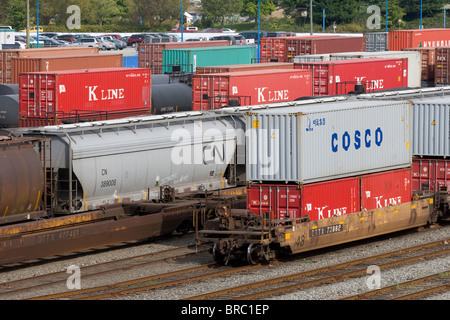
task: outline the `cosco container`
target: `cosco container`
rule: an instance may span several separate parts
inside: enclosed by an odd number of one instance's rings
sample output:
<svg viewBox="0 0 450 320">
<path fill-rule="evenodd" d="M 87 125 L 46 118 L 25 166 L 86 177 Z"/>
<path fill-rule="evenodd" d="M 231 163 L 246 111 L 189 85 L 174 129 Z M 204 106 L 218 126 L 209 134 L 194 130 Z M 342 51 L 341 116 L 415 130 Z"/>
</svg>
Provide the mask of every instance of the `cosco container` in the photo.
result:
<svg viewBox="0 0 450 320">
<path fill-rule="evenodd" d="M 162 74 L 163 58 L 163 54 L 164 50 L 169 49 L 184 49 L 188 48 L 209 47 L 221 47 L 230 45 L 230 41 L 190 41 L 188 42 L 181 42 L 159 43 L 143 43 L 141 42 L 138 46 L 138 62 L 140 68 L 150 68 L 153 75 L 154 74 Z"/>
<path fill-rule="evenodd" d="M 282 62 L 291 62 L 295 56 L 301 55 L 322 54 L 338 52 L 358 51 L 365 52 L 366 50 L 366 41 L 364 37 L 328 37 L 314 37 L 290 37 L 274 39 L 270 44 L 266 39 L 266 43 L 262 42 L 260 46 L 261 48 L 261 58 L 262 62 L 266 61 L 275 60 Z M 280 44 L 276 45 L 277 41 Z"/>
<path fill-rule="evenodd" d="M 230 72 L 253 71 L 256 70 L 280 69 L 293 69 L 293 63 L 274 62 L 270 63 L 256 63 L 248 64 L 228 65 L 216 66 L 196 67 L 196 73 L 199 74 L 221 73 Z"/>
<path fill-rule="evenodd" d="M 319 220 L 361 211 L 375 209 L 411 201 L 411 168 L 385 171 L 379 173 L 302 185 L 270 184 L 248 184 L 247 189 L 247 209 L 258 215 L 270 213 L 273 219 L 296 218 L 307 217 L 311 220 Z"/>
<path fill-rule="evenodd" d="M 11 83 L 12 67 L 12 59 L 20 57 L 34 57 L 57 56 L 68 56 L 90 54 L 98 54 L 99 49 L 95 47 L 75 47 L 70 47 L 43 48 L 27 49 L 20 49 L 0 50 L 0 84 L 7 84 Z"/>
<path fill-rule="evenodd" d="M 317 220 L 327 218 L 336 215 L 342 215 L 359 211 L 360 204 L 359 185 L 359 180 L 356 178 L 347 178 L 312 184 L 301 186 L 292 185 L 260 184 L 249 184 L 247 190 L 247 209 L 258 215 L 266 213 L 270 213 L 274 219 L 297 218 L 308 216 L 310 220 Z"/>
<path fill-rule="evenodd" d="M 246 114 L 247 132 L 246 171 L 248 182 L 276 182 L 311 183 L 407 167 L 411 166 L 411 139 L 412 131 L 411 120 L 412 106 L 410 102 L 356 101 L 345 101 L 320 105 L 298 106 Z"/>
<path fill-rule="evenodd" d="M 255 59 L 256 53 L 256 46 L 225 46 L 223 47 L 189 48 L 185 49 L 167 49 L 163 51 L 163 73 L 170 72 L 177 70 L 187 72 L 196 72 L 196 67 L 211 66 L 238 64 L 250 64 Z"/>
<path fill-rule="evenodd" d="M 150 112 L 151 104 L 151 92 L 150 87 L 151 77 L 149 69 L 115 68 L 85 70 L 71 70 L 48 72 L 25 73 L 20 75 L 19 84 L 19 113 L 21 117 L 36 119 L 62 118 L 79 113 L 118 114 L 122 113 L 126 115 L 137 111 Z"/>
<path fill-rule="evenodd" d="M 414 158 L 412 164 L 412 189 L 415 191 L 419 191 L 432 190 L 430 191 L 438 190 L 442 187 L 446 187 L 450 191 L 450 160 L 441 158 L 430 159 Z"/>
<path fill-rule="evenodd" d="M 387 51 L 389 42 L 388 39 L 389 36 L 388 32 L 374 32 L 370 33 L 363 34 L 366 39 L 366 51 L 369 52 Z"/>
<path fill-rule="evenodd" d="M 435 56 L 436 48 L 407 48 L 401 50 L 408 51 L 417 51 L 421 53 L 422 69 L 422 73 L 421 77 L 422 81 L 424 81 L 428 82 L 433 81 L 434 83 L 435 71 Z"/>
<path fill-rule="evenodd" d="M 413 151 L 413 155 L 418 156 L 427 156 L 450 157 L 450 101 L 446 98 L 435 98 L 433 99 L 417 99 L 413 101 L 413 114 L 412 118 L 413 122 L 413 137 L 412 141 Z"/>
<path fill-rule="evenodd" d="M 450 29 L 440 28 L 435 28 L 433 29 L 423 29 L 401 30 L 395 30 L 389 32 L 389 50 L 398 51 L 407 48 L 424 48 L 446 46 L 450 46 Z"/>
<path fill-rule="evenodd" d="M 407 86 L 411 88 L 420 88 L 422 79 L 421 80 L 422 68 L 422 57 L 420 52 L 414 51 L 382 51 L 378 52 L 358 52 L 336 53 L 330 55 L 330 60 L 360 59 L 363 58 L 383 58 L 394 59 L 407 58 Z"/>
<path fill-rule="evenodd" d="M 450 55 L 450 47 L 439 47 L 435 49 L 435 86 L 442 85 L 446 85 L 450 84 L 450 67 L 449 63 Z"/>
<path fill-rule="evenodd" d="M 315 96 L 345 94 L 356 89 L 354 85 L 359 84 L 363 85 L 365 92 L 369 92 L 402 87 L 407 87 L 408 83 L 408 63 L 407 59 L 369 58 L 364 59 L 357 59 L 302 63 L 294 63 L 294 69 L 305 69 L 312 70 L 313 83 Z"/>
<path fill-rule="evenodd" d="M 298 98 L 312 95 L 312 89 L 311 72 L 306 70 L 269 69 L 271 70 L 261 70 L 237 72 L 225 73 L 203 74 L 192 75 L 192 100 L 193 110 L 204 110 L 219 109 L 225 106 L 251 105 L 271 103 L 287 101 L 292 101 Z"/>
<path fill-rule="evenodd" d="M 92 54 L 86 54 L 88 55 L 68 56 L 43 57 L 33 58 L 35 57 L 14 58 L 12 60 L 12 66 L 11 83 L 19 83 L 19 73 L 35 72 L 39 72 L 43 71 L 47 72 L 63 70 L 85 69 L 104 68 L 115 68 L 122 67 L 123 58 L 121 54 L 110 54 L 106 55 Z"/>
</svg>

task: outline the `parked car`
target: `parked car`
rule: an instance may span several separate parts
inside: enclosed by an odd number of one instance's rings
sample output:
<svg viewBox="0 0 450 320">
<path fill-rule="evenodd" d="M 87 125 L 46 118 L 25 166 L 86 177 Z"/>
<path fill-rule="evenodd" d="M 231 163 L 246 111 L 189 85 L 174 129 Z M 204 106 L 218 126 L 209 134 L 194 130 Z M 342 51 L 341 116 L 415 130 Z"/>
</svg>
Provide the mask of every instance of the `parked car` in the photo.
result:
<svg viewBox="0 0 450 320">
<path fill-rule="evenodd" d="M 112 40 L 115 44 L 116 45 L 116 49 L 120 50 L 124 50 L 122 49 L 127 48 L 127 43 L 121 40 L 114 38 Z"/>
<path fill-rule="evenodd" d="M 222 31 L 220 29 L 212 28 L 208 28 L 201 31 L 204 33 L 221 33 Z"/>
<path fill-rule="evenodd" d="M 63 43 L 60 42 L 55 39 L 47 38 L 41 38 L 40 37 L 39 42 L 43 42 L 43 47 L 63 47 L 68 46 L 67 44 Z"/>
<path fill-rule="evenodd" d="M 15 44 L 19 46 L 20 49 L 25 49 L 27 48 L 26 43 L 25 43 L 21 41 L 15 41 Z"/>
<path fill-rule="evenodd" d="M 85 38 L 75 39 L 74 45 L 90 47 L 98 47 L 99 49 L 103 49 L 103 45 L 101 41 L 97 40 L 97 38 L 93 37 L 89 37 Z"/>
<path fill-rule="evenodd" d="M 111 40 L 107 39 L 103 37 L 97 37 L 97 38 L 102 44 L 102 50 L 116 50 L 117 48 L 115 43 Z"/>
<path fill-rule="evenodd" d="M 130 46 L 135 47 L 141 42 L 145 39 L 146 35 L 147 34 L 133 34 L 128 38 L 127 45 Z"/>
<path fill-rule="evenodd" d="M 55 38 L 55 39 L 59 39 L 71 42 L 72 44 L 75 40 L 77 38 L 72 35 L 60 35 Z"/>
<path fill-rule="evenodd" d="M 113 38 L 114 39 L 121 40 L 123 41 L 122 37 L 118 34 L 106 34 L 102 36 L 109 36 Z"/>
<path fill-rule="evenodd" d="M 226 33 L 235 33 L 236 31 L 237 30 L 233 30 L 228 28 L 223 28 L 222 27 L 221 32 Z"/>
<path fill-rule="evenodd" d="M 233 45 L 246 45 L 247 43 L 246 38 L 240 35 L 222 35 L 218 36 L 214 36 L 209 38 L 209 40 L 215 41 L 213 40 L 226 40 L 230 41 L 230 44 Z"/>
</svg>

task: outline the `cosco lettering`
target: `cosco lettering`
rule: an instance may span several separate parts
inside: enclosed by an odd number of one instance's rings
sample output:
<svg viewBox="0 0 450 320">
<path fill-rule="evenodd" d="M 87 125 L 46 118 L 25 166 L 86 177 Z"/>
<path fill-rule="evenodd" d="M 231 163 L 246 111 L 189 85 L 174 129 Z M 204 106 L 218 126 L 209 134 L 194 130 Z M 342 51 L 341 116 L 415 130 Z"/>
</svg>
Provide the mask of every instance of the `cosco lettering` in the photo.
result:
<svg viewBox="0 0 450 320">
<path fill-rule="evenodd" d="M 361 147 L 370 148 L 374 145 L 380 147 L 382 143 L 383 139 L 383 133 L 380 127 L 378 127 L 373 134 L 369 128 L 364 131 L 355 130 L 352 136 L 347 130 L 339 137 L 338 133 L 333 133 L 331 136 L 331 148 L 333 152 L 338 152 L 340 146 L 343 150 L 347 151 L 353 147 L 355 150 L 359 150 Z"/>
</svg>

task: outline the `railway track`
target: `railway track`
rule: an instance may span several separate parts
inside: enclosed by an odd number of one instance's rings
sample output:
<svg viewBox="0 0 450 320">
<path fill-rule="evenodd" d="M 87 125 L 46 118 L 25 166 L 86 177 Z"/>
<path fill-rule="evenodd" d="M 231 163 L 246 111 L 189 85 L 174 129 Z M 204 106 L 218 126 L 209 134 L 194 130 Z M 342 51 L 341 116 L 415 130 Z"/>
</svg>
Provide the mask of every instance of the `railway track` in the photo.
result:
<svg viewBox="0 0 450 320">
<path fill-rule="evenodd" d="M 82 300 L 107 299 L 122 298 L 128 295 L 163 290 L 185 285 L 196 284 L 200 287 L 208 280 L 215 279 L 224 279 L 231 276 L 235 277 L 269 267 L 261 264 L 253 266 L 220 266 L 216 264 L 207 263 L 185 268 L 181 262 L 176 270 L 116 282 L 112 284 L 101 284 L 79 290 L 67 290 L 65 283 L 67 279 L 67 273 L 50 274 L 42 277 L 7 283 L 0 285 L 0 299 L 6 295 L 10 298 L 24 291 L 32 291 L 37 293 L 26 297 L 26 299 L 77 299 Z M 247 300 L 265 298 L 271 298 L 281 294 L 307 288 L 312 288 L 322 285 L 355 277 L 367 275 L 367 264 L 375 264 L 382 270 L 416 262 L 425 259 L 429 259 L 448 255 L 450 250 L 443 240 L 421 245 L 385 253 L 330 266 L 239 286 L 231 287 L 225 282 L 225 289 L 184 298 L 188 300 L 217 299 L 243 299 Z M 83 269 L 83 281 L 90 277 L 94 278 L 103 275 L 113 274 L 133 268 L 146 267 L 159 263 L 180 260 L 196 253 L 194 247 L 182 247 L 175 249 L 92 266 L 90 271 Z M 49 288 L 55 285 L 64 286 L 65 290 L 52 294 L 39 294 L 40 289 Z M 449 277 L 441 276 L 440 280 L 445 284 Z M 5 290 L 13 286 L 15 290 Z M 198 253 L 202 254 L 203 250 L 199 248 Z M 364 295 L 356 298 L 365 299 Z M 375 299 L 383 296 L 377 295 Z"/>
<path fill-rule="evenodd" d="M 94 264 L 94 265 L 83 267 L 83 280 L 92 279 L 96 277 L 115 274 L 132 269 L 152 267 L 152 265 L 189 257 L 198 254 L 206 253 L 208 249 L 204 247 L 197 247 L 193 245 L 184 246 L 155 252 L 107 262 Z M 25 292 L 38 292 L 45 289 L 53 288 L 57 290 L 62 288 L 67 290 L 66 284 L 68 279 L 68 275 L 66 271 L 60 271 L 18 280 L 0 283 L 0 299 L 13 298 Z M 69 292 L 61 292 L 55 296 L 65 297 Z"/>
<path fill-rule="evenodd" d="M 383 254 L 355 260 L 335 265 L 304 272 L 293 274 L 249 284 L 208 293 L 187 298 L 186 300 L 217 299 L 226 299 L 247 300 L 267 298 L 286 293 L 307 288 L 311 288 L 322 285 L 344 280 L 348 278 L 362 276 L 366 275 L 368 263 L 376 263 L 381 270 L 385 270 L 397 266 L 408 264 L 417 261 L 450 254 L 450 249 L 446 244 L 450 239 L 443 241 L 439 241 L 410 248 L 395 251 Z M 448 276 L 441 276 L 442 282 L 447 282 L 441 290 L 448 289 L 448 284 L 450 277 Z M 419 253 L 412 256 L 411 253 Z"/>
</svg>

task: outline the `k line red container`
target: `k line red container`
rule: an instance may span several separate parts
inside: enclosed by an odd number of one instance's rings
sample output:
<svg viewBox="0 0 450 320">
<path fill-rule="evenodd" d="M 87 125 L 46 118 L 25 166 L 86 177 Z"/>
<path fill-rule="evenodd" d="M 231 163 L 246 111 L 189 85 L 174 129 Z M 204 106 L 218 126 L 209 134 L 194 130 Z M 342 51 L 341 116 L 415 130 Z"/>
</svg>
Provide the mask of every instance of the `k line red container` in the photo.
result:
<svg viewBox="0 0 450 320">
<path fill-rule="evenodd" d="M 442 187 L 447 187 L 448 190 L 450 190 L 450 160 L 446 159 L 413 159 L 412 166 L 412 188 L 414 191 L 425 190 L 436 190 Z"/>
<path fill-rule="evenodd" d="M 164 49 L 183 49 L 187 48 L 208 47 L 229 46 L 231 41 L 221 40 L 219 41 L 197 41 L 181 42 L 159 43 L 140 43 L 138 47 L 138 64 L 140 68 L 150 68 L 152 73 L 153 74 L 162 74 L 163 54 Z"/>
<path fill-rule="evenodd" d="M 63 70 L 85 69 L 102 68 L 115 68 L 122 67 L 123 62 L 123 58 L 122 54 L 110 54 L 106 55 L 92 54 L 85 54 L 87 55 L 66 56 L 32 57 L 12 58 L 12 66 L 11 83 L 19 83 L 19 74 L 29 72 L 47 72 Z"/>
<path fill-rule="evenodd" d="M 287 217 L 296 218 L 308 216 L 310 220 L 316 220 L 339 216 L 364 210 L 371 210 L 395 204 L 407 202 L 411 200 L 412 173 L 410 168 L 382 172 L 356 177 L 334 180 L 318 183 L 308 184 L 301 186 L 281 184 L 250 184 L 247 188 L 247 209 L 258 215 L 270 212 L 273 219 L 282 219 Z"/>
<path fill-rule="evenodd" d="M 137 68 L 101 68 L 86 70 L 70 70 L 51 72 L 24 73 L 20 75 L 19 84 L 19 116 L 29 118 L 61 118 L 74 113 L 99 112 L 120 113 L 141 110 L 151 110 L 151 79 L 150 70 Z"/>
<path fill-rule="evenodd" d="M 0 84 L 11 84 L 12 67 L 12 59 L 22 57 L 33 57 L 58 56 L 68 56 L 90 54 L 98 54 L 99 49 L 95 47 L 57 47 L 55 48 L 46 48 L 24 49 L 20 49 L 0 50 Z"/>
<path fill-rule="evenodd" d="M 435 56 L 436 48 L 406 48 L 408 49 L 403 49 L 401 50 L 408 51 L 417 51 L 421 52 L 422 62 L 422 67 L 421 80 L 424 81 L 434 81 L 435 75 Z"/>
<path fill-rule="evenodd" d="M 294 69 L 303 69 L 312 70 L 313 84 L 314 88 L 313 91 L 315 96 L 345 94 L 353 90 L 358 81 L 365 87 L 366 92 L 370 92 L 401 87 L 407 87 L 408 73 L 408 63 L 407 58 L 398 59 L 382 58 L 366 58 L 364 59 L 356 59 L 314 62 L 298 63 L 294 63 Z"/>
<path fill-rule="evenodd" d="M 312 184 L 304 185 L 300 188 L 292 185 L 282 185 L 252 184 L 248 186 L 247 201 L 247 209 L 256 214 L 271 212 L 273 219 L 282 219 L 287 217 L 296 218 L 307 216 L 312 220 L 317 220 L 327 218 L 336 215 L 338 216 L 358 211 L 360 206 L 359 199 L 359 182 L 358 178 L 348 178 Z"/>
<path fill-rule="evenodd" d="M 366 41 L 364 37 L 350 37 L 328 36 L 305 36 L 303 37 L 293 37 L 271 38 L 262 38 L 260 46 L 261 58 L 261 62 L 264 62 L 272 60 L 277 60 L 281 62 L 291 62 L 295 56 L 301 55 L 320 54 L 344 52 L 366 52 Z"/>
<path fill-rule="evenodd" d="M 399 51 L 406 48 L 427 48 L 445 46 L 450 46 L 450 29 L 437 28 L 433 29 L 423 29 L 401 30 L 390 31 L 389 34 L 389 47 L 388 45 L 390 51 Z"/>
<path fill-rule="evenodd" d="M 192 102 L 193 110 L 207 110 L 218 109 L 228 105 L 233 105 L 232 99 L 240 103 L 238 105 L 250 105 L 270 103 L 285 101 L 291 101 L 297 98 L 312 95 L 311 71 L 306 70 L 270 69 L 272 70 L 261 70 L 238 72 L 207 74 L 197 74 L 192 77 Z"/>
<path fill-rule="evenodd" d="M 450 57 L 450 47 L 439 47 L 434 49 L 435 51 L 435 63 L 434 67 L 435 73 L 434 75 L 435 85 L 448 85 L 450 82 L 450 65 L 449 61 Z"/>
<path fill-rule="evenodd" d="M 256 70 L 279 69 L 293 69 L 294 67 L 293 63 L 287 62 L 289 63 L 277 62 L 270 62 L 266 63 L 260 63 L 246 64 L 230 65 L 216 66 L 212 66 L 196 67 L 196 74 L 202 74 L 219 73 L 232 72 L 249 71 Z"/>
<path fill-rule="evenodd" d="M 412 193 L 412 174 L 411 167 L 407 169 L 404 169 L 378 173 L 366 175 L 361 178 L 361 210 L 368 210 L 378 208 L 385 207 L 391 204 L 398 204 L 410 201 Z"/>
</svg>

